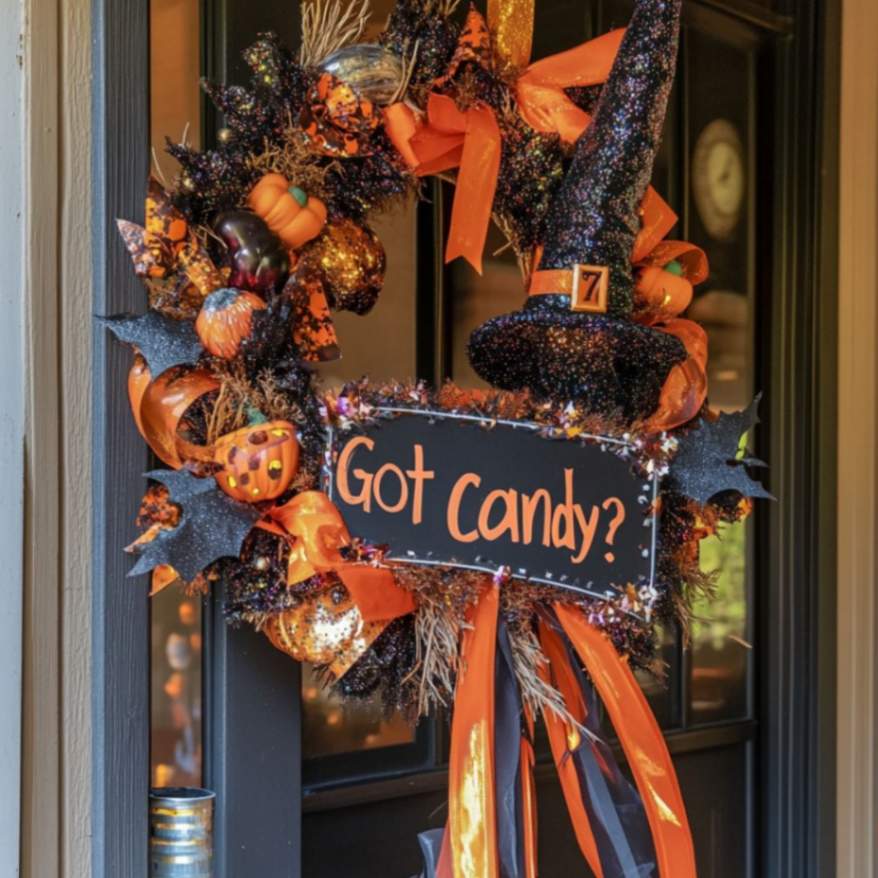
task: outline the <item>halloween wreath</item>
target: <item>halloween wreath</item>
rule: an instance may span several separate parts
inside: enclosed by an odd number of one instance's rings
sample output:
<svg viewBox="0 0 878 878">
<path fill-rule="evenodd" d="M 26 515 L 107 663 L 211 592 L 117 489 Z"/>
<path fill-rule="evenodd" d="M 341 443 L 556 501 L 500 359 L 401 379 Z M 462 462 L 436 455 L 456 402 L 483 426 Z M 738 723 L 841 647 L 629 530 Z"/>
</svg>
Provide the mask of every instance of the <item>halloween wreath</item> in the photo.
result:
<svg viewBox="0 0 878 878">
<path fill-rule="evenodd" d="M 318 0 L 304 7 L 302 49 L 296 58 L 267 33 L 244 53 L 254 77 L 249 88 L 204 84 L 225 119 L 214 150 L 168 143 L 183 170 L 172 188 L 150 180 L 143 226 L 120 220 L 119 229 L 149 296 L 147 313 L 102 318 L 112 332 L 135 349 L 128 381 L 132 413 L 143 438 L 167 468 L 149 472 L 132 575 L 150 573 L 153 593 L 175 583 L 201 593 L 221 583 L 229 622 L 252 624 L 289 656 L 321 666 L 327 682 L 350 698 L 379 696 L 414 720 L 437 704 L 452 705 L 448 825 L 421 836 L 425 876 L 487 878 L 536 875 L 533 730 L 544 721 L 579 846 L 596 876 L 695 875 L 694 855 L 684 807 L 667 749 L 632 672 L 654 667 L 656 621 L 687 620 L 693 599 L 712 585 L 698 567 L 699 540 L 749 513 L 751 498 L 769 496 L 746 468 L 759 463 L 738 449 L 757 412 L 716 415 L 707 407 L 706 333 L 681 315 L 708 271 L 705 255 L 689 243 L 665 239 L 677 218 L 649 183 L 675 67 L 681 0 L 638 0 L 629 27 L 529 65 L 534 5 L 526 0 L 489 0 L 488 22 L 474 9 L 456 14 L 454 0 L 399 0 L 377 43 L 360 43 L 368 7 Z M 382 288 L 386 254 L 367 217 L 419 192 L 421 177 L 452 178 L 456 185 L 446 257 L 464 257 L 479 271 L 488 224 L 495 220 L 517 254 L 527 294 L 525 306 L 480 325 L 469 341 L 470 362 L 492 390 L 362 380 L 331 393 L 318 388 L 312 363 L 340 355 L 331 312 L 369 313 Z M 602 701 L 629 762 L 633 784 L 621 773 L 598 722 Z"/>
</svg>

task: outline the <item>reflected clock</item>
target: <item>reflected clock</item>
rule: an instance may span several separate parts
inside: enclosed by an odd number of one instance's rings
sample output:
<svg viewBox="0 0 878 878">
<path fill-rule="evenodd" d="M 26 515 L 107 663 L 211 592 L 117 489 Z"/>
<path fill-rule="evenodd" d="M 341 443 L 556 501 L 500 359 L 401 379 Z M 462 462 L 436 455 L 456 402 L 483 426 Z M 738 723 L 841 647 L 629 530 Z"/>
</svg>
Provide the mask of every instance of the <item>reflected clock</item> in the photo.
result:
<svg viewBox="0 0 878 878">
<path fill-rule="evenodd" d="M 727 119 L 715 119 L 704 128 L 697 140 L 692 162 L 692 182 L 695 205 L 704 226 L 709 235 L 718 240 L 726 240 L 732 236 L 741 219 L 746 192 L 746 175 L 743 143 L 736 127 Z"/>
</svg>

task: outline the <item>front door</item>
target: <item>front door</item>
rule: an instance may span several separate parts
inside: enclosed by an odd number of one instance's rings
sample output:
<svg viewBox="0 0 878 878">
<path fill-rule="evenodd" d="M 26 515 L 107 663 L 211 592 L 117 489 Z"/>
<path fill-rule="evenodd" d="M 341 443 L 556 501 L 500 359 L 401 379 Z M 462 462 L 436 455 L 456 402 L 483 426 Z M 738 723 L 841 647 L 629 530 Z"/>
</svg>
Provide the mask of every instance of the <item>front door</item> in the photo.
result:
<svg viewBox="0 0 878 878">
<path fill-rule="evenodd" d="M 366 878 L 415 875 L 420 867 L 416 833 L 445 823 L 446 716 L 434 717 L 412 729 L 373 702 L 349 708 L 321 687 L 309 667 L 300 669 L 250 630 L 228 630 L 217 594 L 204 603 L 164 593 L 153 605 L 152 770 L 154 782 L 203 783 L 218 790 L 218 878 Z M 715 409 L 741 409 L 760 388 L 765 394 L 763 423 L 751 440 L 764 458 L 779 459 L 773 438 L 795 418 L 812 431 L 815 411 L 789 412 L 788 387 L 797 383 L 781 350 L 790 328 L 781 325 L 790 252 L 790 186 L 776 178 L 774 161 L 792 148 L 784 132 L 796 129 L 800 105 L 788 97 L 791 48 L 817 17 L 816 4 L 798 3 L 796 15 L 780 15 L 771 0 L 689 0 L 685 5 L 679 72 L 653 183 L 681 217 L 673 234 L 704 247 L 713 268 L 689 312 L 709 330 L 711 401 Z M 718 571 L 716 596 L 697 607 L 699 618 L 690 631 L 666 630 L 662 643 L 663 674 L 641 680 L 674 754 L 695 837 L 700 874 L 713 878 L 810 874 L 783 855 L 770 831 L 782 817 L 770 805 L 777 782 L 776 711 L 774 645 L 766 633 L 790 584 L 778 578 L 779 556 L 799 549 L 777 543 L 778 523 L 763 509 L 748 523 L 734 526 L 703 544 L 702 564 Z M 390 259 L 387 282 L 376 310 L 365 319 L 348 315 L 336 322 L 346 358 L 324 371 L 329 384 L 368 373 L 376 379 L 411 376 L 470 385 L 477 381 L 464 356 L 469 331 L 489 317 L 519 307 L 523 294 L 517 269 L 502 251 L 487 258 L 482 278 L 465 266 L 440 264 L 450 193 L 436 183 L 425 200 L 375 224 Z M 276 30 L 291 47 L 298 41 L 299 13 L 289 2 L 228 0 L 202 4 L 152 0 L 152 142 L 182 134 L 170 122 L 193 121 L 187 136 L 207 144 L 222 121 L 197 101 L 194 81 L 200 71 L 212 78 L 243 81 L 246 72 L 238 53 L 263 30 Z M 627 21 L 631 0 L 538 0 L 534 56 L 553 54 Z M 588 874 L 574 841 L 544 741 L 538 792 L 541 875 Z M 373 3 L 376 31 L 389 12 L 390 0 Z M 766 482 L 778 492 L 784 474 L 774 471 Z M 809 620 L 793 618 L 789 630 L 803 632 Z M 817 92 L 796 96 L 807 106 Z"/>
</svg>

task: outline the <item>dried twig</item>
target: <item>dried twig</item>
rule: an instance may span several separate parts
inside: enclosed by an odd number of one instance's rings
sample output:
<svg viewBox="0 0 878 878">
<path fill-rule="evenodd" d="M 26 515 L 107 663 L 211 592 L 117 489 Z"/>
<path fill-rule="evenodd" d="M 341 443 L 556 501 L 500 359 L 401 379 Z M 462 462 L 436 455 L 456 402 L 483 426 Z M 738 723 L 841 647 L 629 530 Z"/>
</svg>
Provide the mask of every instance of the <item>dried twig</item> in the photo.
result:
<svg viewBox="0 0 878 878">
<path fill-rule="evenodd" d="M 302 41 L 299 60 L 302 66 L 315 66 L 328 55 L 340 48 L 359 39 L 365 29 L 371 14 L 368 0 L 354 0 L 344 8 L 341 0 L 314 0 L 302 6 Z"/>
</svg>

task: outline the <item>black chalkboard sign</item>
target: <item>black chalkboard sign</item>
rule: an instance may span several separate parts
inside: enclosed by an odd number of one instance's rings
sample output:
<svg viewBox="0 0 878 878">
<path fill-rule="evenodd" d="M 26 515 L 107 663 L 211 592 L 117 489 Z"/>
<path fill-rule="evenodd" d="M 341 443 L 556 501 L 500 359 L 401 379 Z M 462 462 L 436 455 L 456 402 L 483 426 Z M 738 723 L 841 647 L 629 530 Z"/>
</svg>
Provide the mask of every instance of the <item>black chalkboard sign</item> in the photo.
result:
<svg viewBox="0 0 878 878">
<path fill-rule="evenodd" d="M 513 577 L 565 587 L 601 597 L 629 586 L 652 585 L 657 527 L 655 508 L 657 481 L 634 473 L 634 449 L 622 440 L 604 437 L 547 438 L 531 422 L 491 421 L 454 413 L 398 409 L 379 409 L 376 423 L 332 433 L 325 488 L 341 512 L 351 534 L 369 543 L 389 546 L 388 558 L 412 563 L 466 567 L 492 573 L 505 566 Z"/>
</svg>

